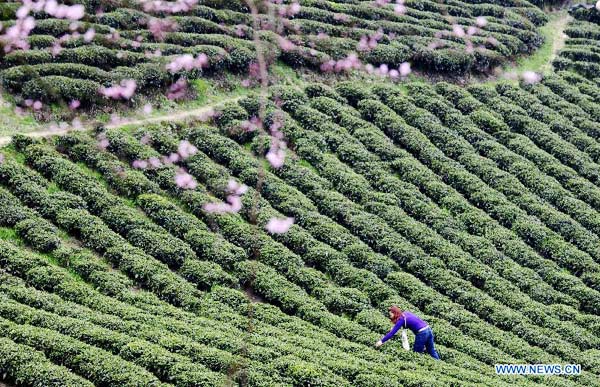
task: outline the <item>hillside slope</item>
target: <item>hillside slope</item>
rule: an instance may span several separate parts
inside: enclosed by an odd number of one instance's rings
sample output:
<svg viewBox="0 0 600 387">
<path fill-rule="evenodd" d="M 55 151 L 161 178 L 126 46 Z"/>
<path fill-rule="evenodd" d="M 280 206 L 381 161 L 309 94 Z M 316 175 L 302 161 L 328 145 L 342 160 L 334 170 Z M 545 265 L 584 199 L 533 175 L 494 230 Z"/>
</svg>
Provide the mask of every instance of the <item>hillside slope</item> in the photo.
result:
<svg viewBox="0 0 600 387">
<path fill-rule="evenodd" d="M 239 329 L 250 323 L 257 336 L 249 342 L 275 350 L 299 333 L 307 346 L 327 344 L 328 362 L 298 348 L 284 350 L 270 360 L 250 350 L 215 356 L 236 356 L 251 362 L 234 369 L 203 361 L 202 378 L 231 378 L 239 382 L 256 371 L 255 383 L 270 374 L 274 383 L 304 383 L 378 385 L 377 378 L 390 377 L 400 383 L 451 383 L 455 378 L 490 384 L 495 363 L 580 363 L 586 372 L 575 379 L 555 378 L 537 381 L 551 385 L 596 384 L 599 376 L 600 283 L 598 155 L 586 130 L 599 124 L 590 114 L 580 124 L 567 121 L 537 94 L 568 102 L 543 84 L 520 88 L 507 84 L 461 88 L 444 83 L 409 85 L 408 95 L 391 86 L 377 86 L 370 90 L 340 83 L 336 91 L 315 83 L 302 92 L 273 88 L 273 97 L 287 111 L 282 129 L 294 155 L 279 169 L 271 168 L 264 177 L 258 228 L 252 227 L 253 188 L 243 195 L 240 214 L 209 214 L 201 206 L 224 197 L 230 178 L 253 187 L 261 164 L 248 150 L 259 151 L 260 137 L 234 129 L 257 112 L 252 96 L 224 106 L 213 127 L 195 123 L 150 125 L 129 133 L 119 129 L 106 129 L 107 151 L 98 148 L 95 136 L 75 132 L 49 142 L 20 138 L 0 166 L 5 228 L 3 264 L 9 271 L 3 292 L 15 308 L 4 311 L 7 338 L 49 354 L 55 353 L 34 339 L 23 341 L 13 324 L 38 326 L 110 352 L 169 383 L 168 366 L 153 370 L 143 352 L 158 344 L 173 357 L 172 367 L 184 361 L 200 367 L 190 351 L 156 336 L 140 338 L 136 326 L 104 325 L 116 312 L 62 290 L 67 284 L 126 309 L 161 315 L 165 322 L 201 318 L 232 323 Z M 394 343 L 379 353 L 367 348 L 389 327 L 381 311 L 393 303 L 417 312 L 434 326 L 443 364 L 403 352 Z M 176 186 L 177 164 L 136 170 L 129 165 L 136 160 L 150 160 L 175 151 L 184 138 L 200 150 L 181 162 L 200 184 L 191 191 Z M 69 308 L 43 313 L 40 307 L 12 294 L 32 287 L 61 304 L 70 301 L 100 313 L 98 320 L 81 322 L 77 332 L 68 327 Z M 260 231 L 271 216 L 293 216 L 297 222 L 285 235 Z M 120 345 L 93 339 L 99 323 Z M 260 302 L 250 304 L 237 286 L 249 287 Z M 281 329 L 276 343 L 265 339 L 262 330 Z M 225 352 L 226 347 L 198 339 L 202 344 Z M 75 373 L 96 382 L 83 368 Z M 149 291 L 131 293 L 135 284 Z M 57 274 L 36 275 L 43 268 Z M 65 321 L 65 328 L 45 321 Z M 224 334 L 238 332 L 223 325 Z"/>
<path fill-rule="evenodd" d="M 124 126 L 95 124 L 78 131 L 14 136 L 0 151 L 0 379 L 10 384 L 33 386 L 465 386 L 600 386 L 600 93 L 593 47 L 600 28 L 597 10 L 574 12 L 565 32 L 568 38 L 552 63 L 556 69 L 534 82 L 500 81 L 462 86 L 447 82 L 406 81 L 399 84 L 366 77 L 327 84 L 303 82 L 269 87 L 265 107 L 255 92 L 191 110 L 137 120 Z M 454 21 L 496 14 L 503 18 L 487 18 L 499 41 L 537 39 L 536 27 L 547 17 L 525 0 L 466 2 L 405 1 L 410 12 L 389 24 L 377 20 L 378 12 L 366 13 L 363 2 L 310 1 L 290 20 L 318 30 L 326 23 L 342 35 L 349 26 L 331 22 L 331 14 L 342 13 L 363 29 L 414 27 L 421 30 L 452 28 L 448 13 Z M 242 3 L 211 1 L 179 21 L 191 28 L 219 28 L 206 33 L 176 32 L 172 35 L 235 42 L 219 60 L 232 61 L 235 49 L 254 57 L 241 38 L 224 32 L 248 14 Z M 432 325 L 441 361 L 403 350 L 398 337 L 378 349 L 373 346 L 391 327 L 386 313 L 390 304 L 416 313 Z M 17 95 L 22 84 L 36 85 L 56 69 L 85 68 L 51 62 L 6 67 L 0 77 Z M 516 364 L 580 364 L 584 372 L 576 376 L 498 376 L 494 364 Z M 122 39 L 143 33 L 142 12 L 129 9 L 111 9 L 84 22 L 120 26 Z M 107 67 L 110 83 L 121 75 L 162 66 L 145 60 L 127 67 Z M 285 162 L 280 167 L 264 158 L 279 135 L 285 139 Z M 294 218 L 294 224 L 284 232 L 272 231 L 271 219 Z M 417 62 L 422 52 L 417 44 L 401 52 Z M 0 14 L 8 20 L 16 5 L 3 2 Z M 395 50 L 405 41 L 398 35 L 381 50 Z M 352 47 L 360 35 L 331 40 Z M 60 29 L 62 21 L 49 18 L 40 25 Z M 46 55 L 32 50 L 3 58 Z M 292 54 L 277 52 L 279 59 L 294 65 Z M 40 32 L 33 40 L 50 42 L 53 38 Z M 500 62 L 513 58 L 498 48 Z M 272 137 L 257 128 L 270 128 Z M 85 71 L 101 71 L 92 64 Z"/>
</svg>

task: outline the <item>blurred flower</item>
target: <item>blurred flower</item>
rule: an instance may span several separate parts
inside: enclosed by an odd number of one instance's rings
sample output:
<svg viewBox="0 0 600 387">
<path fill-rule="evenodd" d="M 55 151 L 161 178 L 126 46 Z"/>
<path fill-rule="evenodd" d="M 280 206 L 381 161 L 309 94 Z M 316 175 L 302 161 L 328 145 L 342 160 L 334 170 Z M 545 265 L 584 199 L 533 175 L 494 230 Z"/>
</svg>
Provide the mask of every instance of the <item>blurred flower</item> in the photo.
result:
<svg viewBox="0 0 600 387">
<path fill-rule="evenodd" d="M 197 153 L 198 149 L 187 140 L 183 140 L 179 142 L 177 154 L 178 153 L 179 154 L 182 160 L 187 158 Z"/>
<path fill-rule="evenodd" d="M 294 222 L 294 218 L 290 217 L 281 219 L 279 218 L 271 218 L 268 222 L 265 227 L 267 231 L 271 233 L 275 233 L 279 234 L 287 232 Z"/>
<path fill-rule="evenodd" d="M 465 32 L 462 26 L 458 25 L 453 25 L 452 27 L 452 31 L 455 36 L 459 37 L 463 37 L 465 36 Z"/>
<path fill-rule="evenodd" d="M 188 87 L 187 79 L 185 78 L 180 78 L 174 83 L 170 86 L 167 96 L 167 98 L 171 100 L 175 100 L 180 99 L 185 97 L 187 93 Z"/>
<path fill-rule="evenodd" d="M 194 189 L 197 187 L 197 183 L 193 177 L 193 176 L 186 172 L 185 169 L 181 168 L 177 170 L 175 178 L 175 183 L 176 183 L 178 187 L 185 189 Z"/>
<path fill-rule="evenodd" d="M 173 20 L 168 19 L 164 18 L 151 18 L 147 24 L 148 29 L 153 36 L 156 41 L 163 41 L 169 31 L 170 32 L 176 31 L 178 27 L 177 23 Z"/>
<path fill-rule="evenodd" d="M 114 99 L 130 99 L 135 92 L 137 85 L 135 80 L 131 79 L 126 79 L 128 80 L 124 80 L 118 85 L 106 88 L 102 86 L 99 90 L 99 93 L 107 97 Z"/>
<path fill-rule="evenodd" d="M 540 81 L 542 77 L 538 74 L 532 71 L 526 71 L 522 73 L 522 78 L 525 84 L 531 84 L 536 83 Z"/>
<path fill-rule="evenodd" d="M 132 167 L 138 169 L 146 169 L 148 165 L 148 163 L 144 160 L 134 160 L 132 163 Z"/>
<path fill-rule="evenodd" d="M 401 77 L 405 77 L 409 75 L 411 72 L 411 64 L 408 62 L 403 62 L 399 67 L 399 74 Z"/>
</svg>

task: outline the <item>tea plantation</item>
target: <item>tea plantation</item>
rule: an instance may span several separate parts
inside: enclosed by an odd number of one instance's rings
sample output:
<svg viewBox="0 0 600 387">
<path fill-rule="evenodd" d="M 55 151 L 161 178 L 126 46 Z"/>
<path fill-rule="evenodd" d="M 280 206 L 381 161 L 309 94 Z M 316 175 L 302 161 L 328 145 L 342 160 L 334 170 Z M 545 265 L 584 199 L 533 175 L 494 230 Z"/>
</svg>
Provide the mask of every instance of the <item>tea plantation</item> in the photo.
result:
<svg viewBox="0 0 600 387">
<path fill-rule="evenodd" d="M 11 386 L 566 386 L 600 386 L 600 10 L 582 8 L 572 11 L 565 44 L 553 61 L 554 71 L 535 82 L 503 80 L 460 84 L 451 79 L 430 83 L 424 76 L 401 82 L 356 79 L 269 86 L 265 101 L 256 91 L 219 105 L 209 117 L 120 126 L 101 125 L 44 138 L 15 134 L 10 144 L 0 149 L 0 381 Z M 476 76 L 534 51 L 544 43 L 538 28 L 550 20 L 541 0 L 405 1 L 402 14 L 389 2 L 376 7 L 365 1 L 302 0 L 282 32 L 296 47 L 285 51 L 269 31 L 253 34 L 251 11 L 245 2 L 209 0 L 180 15 L 161 15 L 179 25 L 158 40 L 148 28 L 149 16 L 140 4 L 88 0 L 65 2 L 85 5 L 87 13 L 76 28 L 97 31 L 94 39 L 70 39 L 56 56 L 47 50 L 62 34 L 74 32 L 68 21 L 39 15 L 29 40 L 32 49 L 0 54 L 0 80 L 12 101 L 30 98 L 48 103 L 76 99 L 88 106 L 105 103 L 96 90 L 132 78 L 146 95 L 159 92 L 180 76 L 208 78 L 221 72 L 241 74 L 258 59 L 252 36 L 271 42 L 266 57 L 298 71 L 317 71 L 323 63 L 347 57 L 364 36 L 379 34 L 377 47 L 357 53 L 364 64 L 397 66 L 408 61 L 420 74 Z M 399 336 L 378 349 L 373 345 L 392 327 L 386 313 L 391 304 L 415 313 L 432 326 L 441 361 L 402 349 Z M 580 364 L 580 376 L 497 375 L 495 364 Z M 285 162 L 280 166 L 266 160 L 275 140 L 253 127 L 259 117 L 285 139 Z M 209 55 L 207 68 L 173 73 L 164 66 L 185 53 Z M 483 15 L 487 24 L 468 40 L 449 34 L 455 25 L 471 26 Z M 232 185 L 241 188 L 237 211 L 207 211 L 207 205 L 231 202 Z M 0 3 L 0 19 L 10 27 L 22 3 Z M 295 221 L 285 232 L 270 232 L 269 221 L 289 217 Z M 467 50 L 467 44 L 483 44 L 485 49 Z M 144 55 L 159 49 L 163 56 Z"/>
</svg>

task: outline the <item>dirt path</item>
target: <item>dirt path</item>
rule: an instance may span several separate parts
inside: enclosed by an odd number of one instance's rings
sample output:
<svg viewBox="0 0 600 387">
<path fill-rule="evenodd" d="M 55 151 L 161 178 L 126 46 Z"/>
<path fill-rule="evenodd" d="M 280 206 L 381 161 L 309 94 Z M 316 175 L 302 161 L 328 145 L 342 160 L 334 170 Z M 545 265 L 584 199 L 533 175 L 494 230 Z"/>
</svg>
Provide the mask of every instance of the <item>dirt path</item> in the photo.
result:
<svg viewBox="0 0 600 387">
<path fill-rule="evenodd" d="M 544 64 L 540 70 L 543 73 L 547 72 L 551 72 L 553 69 L 552 63 L 556 57 L 558 52 L 565 46 L 565 42 L 568 37 L 564 32 L 568 23 L 573 19 L 568 13 L 563 11 L 565 13 L 559 17 L 556 21 L 553 26 L 557 31 L 554 39 L 550 56 L 547 63 Z"/>
<path fill-rule="evenodd" d="M 109 129 L 121 127 L 129 125 L 143 125 L 165 121 L 179 121 L 196 116 L 198 116 L 208 112 L 217 106 L 229 102 L 234 102 L 242 98 L 242 96 L 236 96 L 211 104 L 206 105 L 200 108 L 184 111 L 179 111 L 154 117 L 129 120 L 124 120 L 117 124 L 108 124 L 103 126 Z M 36 138 L 43 137 L 47 137 L 55 135 L 62 135 L 74 131 L 87 131 L 93 128 L 93 124 L 89 123 L 77 129 L 71 128 L 57 130 L 55 129 L 48 129 L 23 133 L 24 135 Z M 10 143 L 12 136 L 0 137 L 0 147 L 4 146 Z"/>
</svg>

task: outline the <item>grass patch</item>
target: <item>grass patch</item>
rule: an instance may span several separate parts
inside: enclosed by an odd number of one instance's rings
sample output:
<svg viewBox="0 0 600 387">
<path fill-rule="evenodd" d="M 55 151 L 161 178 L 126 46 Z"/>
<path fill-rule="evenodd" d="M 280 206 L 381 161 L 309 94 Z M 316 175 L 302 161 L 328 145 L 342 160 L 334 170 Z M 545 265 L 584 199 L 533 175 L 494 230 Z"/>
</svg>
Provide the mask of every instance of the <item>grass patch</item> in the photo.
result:
<svg viewBox="0 0 600 387">
<path fill-rule="evenodd" d="M 13 242 L 18 245 L 22 245 L 22 241 L 21 240 L 14 229 L 12 228 L 4 227 L 0 227 L 0 238 L 1 240 L 5 240 Z"/>
<path fill-rule="evenodd" d="M 40 128 L 40 126 L 31 114 L 27 114 L 22 116 L 15 113 L 14 106 L 11 96 L 4 94 L 0 94 L 0 136 L 8 136 L 17 133 L 21 133 L 30 132 Z"/>
<path fill-rule="evenodd" d="M 290 66 L 283 62 L 284 61 L 279 60 L 270 67 L 270 75 L 275 77 L 279 80 L 284 82 L 278 82 L 278 84 L 285 83 L 283 84 L 301 85 L 305 83 L 299 76 L 298 71 L 294 69 Z"/>
<path fill-rule="evenodd" d="M 24 165 L 25 164 L 25 160 L 26 158 L 24 154 L 17 151 L 14 145 L 12 143 L 2 148 L 2 153 L 17 162 Z"/>
<path fill-rule="evenodd" d="M 208 93 L 211 86 L 207 80 L 203 79 L 195 79 L 191 81 L 191 85 L 196 94 L 196 98 L 195 102 L 200 103 L 200 104 L 205 103 L 208 98 Z"/>
<path fill-rule="evenodd" d="M 307 161 L 303 159 L 300 159 L 298 162 L 300 165 L 309 169 L 318 175 L 319 173 L 317 169 L 311 164 Z"/>
<path fill-rule="evenodd" d="M 56 192 L 61 191 L 61 190 L 55 182 L 50 182 L 50 183 L 47 188 L 47 192 L 51 194 Z"/>
<path fill-rule="evenodd" d="M 552 66 L 551 62 L 554 54 L 555 41 L 562 39 L 561 35 L 563 31 L 565 20 L 568 16 L 565 10 L 560 12 L 548 14 L 549 18 L 549 22 L 545 25 L 539 28 L 539 32 L 544 38 L 544 42 L 542 46 L 531 55 L 526 57 L 522 57 L 516 60 L 515 64 L 504 69 L 506 71 L 515 71 L 519 74 L 526 71 L 532 71 L 540 73 L 547 73 L 552 71 Z"/>
</svg>

